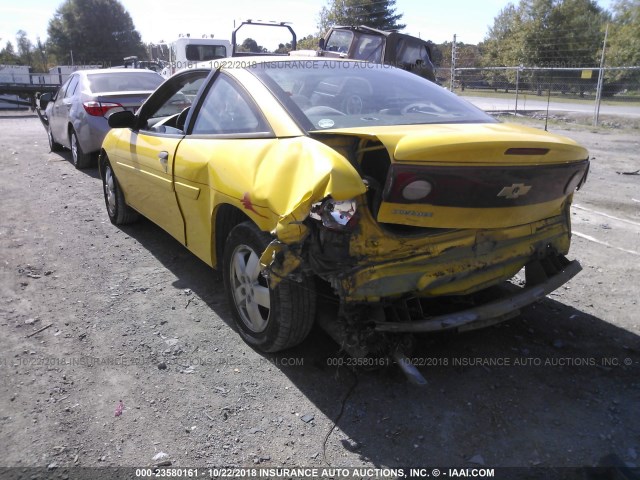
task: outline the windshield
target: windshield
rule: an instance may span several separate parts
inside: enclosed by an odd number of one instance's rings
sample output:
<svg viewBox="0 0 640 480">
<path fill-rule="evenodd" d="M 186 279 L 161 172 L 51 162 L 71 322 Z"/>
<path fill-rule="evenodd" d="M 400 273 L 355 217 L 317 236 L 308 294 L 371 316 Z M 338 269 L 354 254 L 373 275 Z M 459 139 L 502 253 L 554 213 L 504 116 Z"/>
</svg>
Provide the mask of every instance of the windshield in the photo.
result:
<svg viewBox="0 0 640 480">
<path fill-rule="evenodd" d="M 110 72 L 91 74 L 87 75 L 89 82 L 90 91 L 94 93 L 125 91 L 153 91 L 165 80 L 159 74 L 145 70 L 141 70 L 134 72 Z"/>
<path fill-rule="evenodd" d="M 360 62 L 328 60 L 307 60 L 260 63 L 249 70 L 261 79 L 306 130 L 323 130 L 357 127 L 443 123 L 495 123 L 494 119 L 477 108 L 437 85 L 414 74 L 389 66 Z"/>
</svg>

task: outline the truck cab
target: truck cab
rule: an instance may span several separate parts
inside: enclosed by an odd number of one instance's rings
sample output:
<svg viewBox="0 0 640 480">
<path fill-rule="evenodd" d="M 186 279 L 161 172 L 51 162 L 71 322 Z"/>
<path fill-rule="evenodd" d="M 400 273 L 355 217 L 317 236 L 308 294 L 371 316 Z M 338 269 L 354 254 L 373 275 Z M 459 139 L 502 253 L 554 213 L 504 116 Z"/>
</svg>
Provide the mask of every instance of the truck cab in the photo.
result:
<svg viewBox="0 0 640 480">
<path fill-rule="evenodd" d="M 381 64 L 391 65 L 414 73 L 435 82 L 435 68 L 432 61 L 432 43 L 419 38 L 393 31 L 384 31 L 365 26 L 335 26 L 330 29 L 319 44 L 320 49 L 319 56 L 356 59 Z"/>
<path fill-rule="evenodd" d="M 161 75 L 166 78 L 172 75 L 177 71 L 186 68 L 193 68 L 198 62 L 210 61 L 231 56 L 231 44 L 228 40 L 218 39 L 211 37 L 194 38 L 187 34 L 168 44 L 168 63 L 162 71 Z"/>
</svg>

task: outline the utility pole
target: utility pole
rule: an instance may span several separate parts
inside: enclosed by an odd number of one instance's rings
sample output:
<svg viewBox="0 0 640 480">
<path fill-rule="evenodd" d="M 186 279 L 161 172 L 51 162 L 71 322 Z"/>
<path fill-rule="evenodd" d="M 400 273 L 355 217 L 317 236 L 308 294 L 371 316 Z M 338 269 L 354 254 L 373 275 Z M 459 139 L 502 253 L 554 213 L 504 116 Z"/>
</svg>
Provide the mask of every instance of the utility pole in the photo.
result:
<svg viewBox="0 0 640 480">
<path fill-rule="evenodd" d="M 456 45 L 457 34 L 454 34 L 453 38 L 451 56 L 451 62 L 450 85 L 450 91 L 454 91 L 455 75 L 455 68 L 457 56 Z"/>
<path fill-rule="evenodd" d="M 602 50 L 601 60 L 597 85 L 596 97 L 594 117 L 593 122 L 593 126 L 598 126 L 600 106 L 602 93 L 604 74 L 604 70 L 605 54 L 606 44 L 608 36 L 608 29 L 609 25 L 607 23 L 605 34 Z"/>
</svg>

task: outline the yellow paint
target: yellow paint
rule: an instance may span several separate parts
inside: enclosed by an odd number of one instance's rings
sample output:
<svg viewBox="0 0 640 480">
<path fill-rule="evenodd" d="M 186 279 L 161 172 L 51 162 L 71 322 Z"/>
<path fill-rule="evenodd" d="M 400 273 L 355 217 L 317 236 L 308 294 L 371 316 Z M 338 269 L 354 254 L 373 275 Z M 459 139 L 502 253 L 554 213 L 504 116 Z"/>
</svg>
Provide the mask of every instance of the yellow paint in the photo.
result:
<svg viewBox="0 0 640 480">
<path fill-rule="evenodd" d="M 439 228 L 499 228 L 528 223 L 544 218 L 560 214 L 561 208 L 566 198 L 561 198 L 543 203 L 517 207 L 481 208 L 446 207 L 423 204 L 406 204 L 383 202 L 378 213 L 378 221 L 389 223 L 395 223 L 416 226 Z"/>
<path fill-rule="evenodd" d="M 387 126 L 371 128 L 354 128 L 331 131 L 352 135 L 378 139 L 386 146 L 393 161 L 409 164 L 453 165 L 533 165 L 571 162 L 587 159 L 588 152 L 571 139 L 525 126 L 501 123 L 492 124 L 450 124 Z M 551 150 L 545 155 L 504 155 L 507 149 L 524 147 L 547 148 Z"/>
<path fill-rule="evenodd" d="M 305 135 L 250 72 L 232 70 L 231 74 L 244 84 L 261 106 L 274 134 L 272 138 L 181 138 L 113 130 L 106 137 L 103 147 L 107 151 L 128 204 L 161 226 L 209 265 L 217 266 L 214 225 L 219 206 L 228 204 L 241 211 L 261 229 L 272 233 L 276 239 L 261 256 L 261 263 L 274 274 L 274 282 L 296 270 L 303 259 L 295 253 L 308 237 L 309 229 L 304 223 L 312 205 L 331 195 L 336 200 L 356 199 L 361 220 L 350 238 L 349 253 L 357 267 L 334 278 L 346 301 L 374 301 L 415 291 L 427 295 L 446 295 L 470 293 L 510 277 L 538 251 L 544 251 L 550 245 L 562 254 L 569 250 L 569 227 L 565 213 L 570 197 L 531 206 L 488 209 L 472 209 L 410 204 L 382 204 L 378 221 L 435 229 L 413 235 L 399 236 L 387 230 L 371 216 L 366 203 L 366 186 L 347 157 L 355 151 L 355 161 L 361 161 L 366 140 L 380 140 L 393 161 L 407 164 L 496 166 L 554 164 L 587 159 L 587 151 L 569 139 L 525 127 L 500 124 L 463 124 L 357 128 L 332 131 L 320 141 Z M 505 155 L 506 149 L 517 147 L 550 148 L 547 155 Z M 168 152 L 167 170 L 158 160 L 159 152 Z M 282 262 L 273 261 L 280 251 Z"/>
<path fill-rule="evenodd" d="M 112 134 L 108 135 L 103 147 L 107 151 L 116 176 L 125 194 L 126 202 L 139 212 L 160 226 L 181 242 L 185 241 L 184 222 L 176 200 L 172 174 L 175 152 L 181 139 L 176 137 L 159 136 L 145 132 L 136 133 L 128 129 L 118 129 Z M 158 156 L 164 151 L 167 155 L 167 162 L 163 164 Z"/>
<path fill-rule="evenodd" d="M 569 252 L 569 232 L 565 214 L 524 225 L 498 229 L 470 229 L 445 231 L 437 234 L 412 237 L 397 237 L 386 232 L 365 212 L 361 221 L 359 232 L 352 238 L 350 254 L 363 260 L 352 272 L 344 272 L 341 284 L 346 299 L 353 301 L 377 301 L 382 297 L 391 297 L 410 292 L 419 293 L 426 296 L 467 294 L 508 279 L 530 260 L 536 251 L 543 251 L 550 245 L 563 255 Z"/>
</svg>

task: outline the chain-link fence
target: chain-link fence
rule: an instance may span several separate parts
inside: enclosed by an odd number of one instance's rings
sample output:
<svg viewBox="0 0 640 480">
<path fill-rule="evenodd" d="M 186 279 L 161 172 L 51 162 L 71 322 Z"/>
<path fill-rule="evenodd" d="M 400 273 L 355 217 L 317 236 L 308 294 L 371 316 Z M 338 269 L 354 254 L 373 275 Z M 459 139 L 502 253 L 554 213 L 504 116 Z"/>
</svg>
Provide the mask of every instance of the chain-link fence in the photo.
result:
<svg viewBox="0 0 640 480">
<path fill-rule="evenodd" d="M 439 84 L 456 92 L 466 95 L 513 97 L 513 109 L 518 110 L 518 96 L 538 96 L 545 99 L 551 97 L 555 100 L 594 102 L 613 102 L 640 108 L 640 66 L 631 67 L 583 68 L 498 67 L 472 68 L 443 68 L 437 70 L 437 80 Z M 522 101 L 519 107 L 524 107 Z"/>
</svg>

